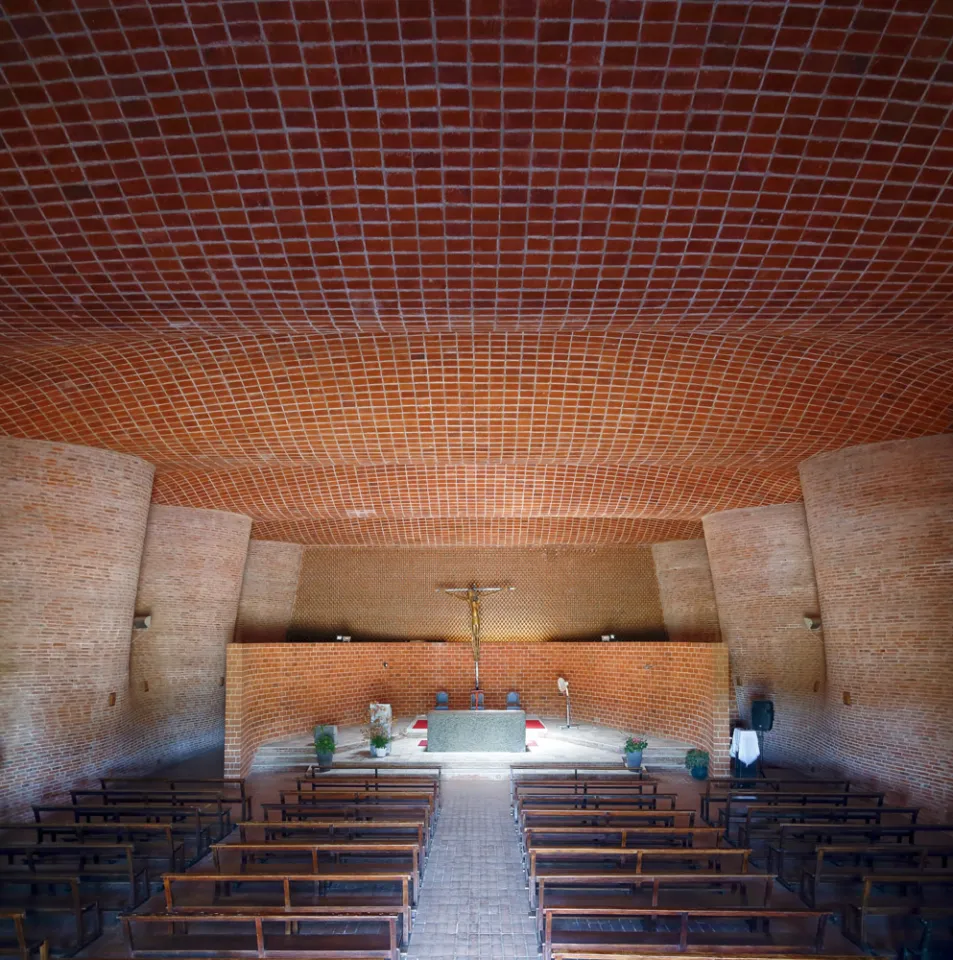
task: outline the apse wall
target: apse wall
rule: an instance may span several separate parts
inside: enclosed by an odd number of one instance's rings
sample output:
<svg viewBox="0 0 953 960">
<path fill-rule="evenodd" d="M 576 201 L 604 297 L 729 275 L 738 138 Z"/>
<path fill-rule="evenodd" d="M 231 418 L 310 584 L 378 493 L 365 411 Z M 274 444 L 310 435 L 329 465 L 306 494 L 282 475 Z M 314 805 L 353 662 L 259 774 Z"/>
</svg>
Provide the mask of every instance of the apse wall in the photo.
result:
<svg viewBox="0 0 953 960">
<path fill-rule="evenodd" d="M 153 505 L 150 512 L 136 599 L 137 612 L 152 615 L 151 628 L 135 633 L 130 664 L 130 681 L 134 696 L 136 722 L 150 732 L 144 753 L 152 759 L 168 759 L 221 745 L 224 738 L 224 719 L 226 646 L 231 641 L 235 627 L 251 524 L 249 517 L 220 511 Z"/>
<path fill-rule="evenodd" d="M 670 640 L 685 642 L 716 642 L 720 640 L 720 627 L 709 560 L 705 539 L 666 542 L 653 545 L 652 549 L 666 631 Z"/>
<path fill-rule="evenodd" d="M 72 783 L 113 769 L 135 750 L 133 708 L 128 689 L 128 668 L 137 579 L 151 495 L 153 467 L 135 457 L 61 444 L 0 438 L 0 719 L 0 819 L 10 820 L 29 813 L 29 805 L 55 794 Z"/>
<path fill-rule="evenodd" d="M 470 614 L 464 601 L 436 591 L 438 587 L 470 584 L 515 586 L 515 591 L 488 597 L 480 607 L 485 642 L 593 639 L 610 632 L 631 640 L 666 639 L 663 615 L 651 547 L 631 547 L 519 549 L 515 548 L 311 548 L 305 552 L 294 609 L 293 628 L 297 637 L 348 634 L 359 640 L 399 638 L 469 640 Z"/>
<path fill-rule="evenodd" d="M 800 469 L 817 579 L 827 655 L 828 689 L 826 702 L 832 758 L 848 774 L 903 791 L 904 798 L 945 820 L 953 816 L 953 436 L 945 435 L 852 448 L 810 459 Z"/>
<path fill-rule="evenodd" d="M 295 599 L 304 549 L 302 545 L 282 542 L 251 540 L 248 549 L 242 583 L 235 635 L 236 642 L 283 642 L 292 620 Z"/>
<path fill-rule="evenodd" d="M 764 697 L 775 701 L 775 727 L 765 738 L 765 755 L 768 762 L 805 768 L 823 759 L 817 750 L 825 741 L 823 716 L 825 667 L 824 638 L 806 628 L 803 617 L 818 614 L 818 601 L 808 528 L 802 503 L 727 511 L 707 516 L 703 522 L 722 635 L 730 651 L 731 672 L 738 716 L 749 723 L 751 699 Z"/>
<path fill-rule="evenodd" d="M 722 644 L 592 643 L 524 643 L 486 644 L 481 655 L 481 686 L 486 692 L 486 708 L 502 708 L 508 690 L 519 690 L 526 711 L 550 717 L 561 717 L 566 704 L 555 688 L 557 676 L 570 678 L 575 716 L 635 733 L 676 738 L 710 750 L 716 772 L 726 770 L 729 712 L 727 651 Z M 246 773 L 258 747 L 269 740 L 307 731 L 318 722 L 357 723 L 366 721 L 368 704 L 374 700 L 391 703 L 397 716 L 409 717 L 431 709 L 437 689 L 448 690 L 452 708 L 467 708 L 473 683 L 473 662 L 469 646 L 461 643 L 353 643 L 345 644 L 234 644 L 228 649 L 228 691 L 226 711 L 226 774 Z"/>
</svg>

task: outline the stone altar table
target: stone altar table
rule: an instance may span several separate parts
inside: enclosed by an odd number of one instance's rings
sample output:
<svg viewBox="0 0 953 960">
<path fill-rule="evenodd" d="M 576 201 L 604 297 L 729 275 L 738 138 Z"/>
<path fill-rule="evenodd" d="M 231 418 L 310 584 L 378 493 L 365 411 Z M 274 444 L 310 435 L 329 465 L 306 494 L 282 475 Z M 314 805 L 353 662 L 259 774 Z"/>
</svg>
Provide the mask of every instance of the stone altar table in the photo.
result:
<svg viewBox="0 0 953 960">
<path fill-rule="evenodd" d="M 525 733 L 526 713 L 521 710 L 449 710 L 429 712 L 427 716 L 427 752 L 525 752 Z"/>
</svg>

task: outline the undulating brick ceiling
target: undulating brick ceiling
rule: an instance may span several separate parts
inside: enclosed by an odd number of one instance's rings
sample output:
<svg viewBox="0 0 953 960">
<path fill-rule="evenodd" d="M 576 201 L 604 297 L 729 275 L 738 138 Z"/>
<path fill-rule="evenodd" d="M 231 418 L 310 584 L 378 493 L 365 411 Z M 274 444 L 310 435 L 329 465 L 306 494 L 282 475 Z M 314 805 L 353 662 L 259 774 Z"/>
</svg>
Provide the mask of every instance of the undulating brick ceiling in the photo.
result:
<svg viewBox="0 0 953 960">
<path fill-rule="evenodd" d="M 476 0 L 77 3 L 7 1 L 0 27 L 0 432 L 137 453 L 157 465 L 156 501 L 249 513 L 255 536 L 327 544 L 459 544 L 634 543 L 699 536 L 701 516 L 713 511 L 799 499 L 797 463 L 817 451 L 950 430 L 953 390 L 953 7 L 941 3 L 691 2 Z"/>
</svg>

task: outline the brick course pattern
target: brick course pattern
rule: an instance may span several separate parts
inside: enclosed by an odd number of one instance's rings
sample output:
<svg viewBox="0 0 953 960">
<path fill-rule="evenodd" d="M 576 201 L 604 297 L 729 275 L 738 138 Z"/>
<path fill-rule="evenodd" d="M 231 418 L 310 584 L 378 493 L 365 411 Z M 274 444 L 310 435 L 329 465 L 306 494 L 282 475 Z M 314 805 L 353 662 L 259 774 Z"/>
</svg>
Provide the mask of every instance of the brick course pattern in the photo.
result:
<svg viewBox="0 0 953 960">
<path fill-rule="evenodd" d="M 818 614 L 818 599 L 806 520 L 802 503 L 723 512 L 703 519 L 722 635 L 729 648 L 737 714 L 749 723 L 751 699 L 760 695 L 775 701 L 775 727 L 765 738 L 765 754 L 769 762 L 806 767 L 825 760 L 823 715 L 825 664 L 823 636 L 808 630 L 803 621 L 804 615 Z"/>
<path fill-rule="evenodd" d="M 555 687 L 560 674 L 570 679 L 574 716 L 624 729 L 686 740 L 713 752 L 713 770 L 723 771 L 726 765 L 729 721 L 727 649 L 721 644 L 585 643 L 511 643 L 487 645 L 481 657 L 481 686 L 486 692 L 486 708 L 503 708 L 507 691 L 517 689 L 527 711 L 551 717 L 564 716 L 565 702 Z M 229 646 L 226 721 L 226 769 L 229 775 L 247 771 L 258 747 L 269 740 L 308 730 L 316 722 L 355 723 L 365 721 L 369 701 L 388 701 L 399 716 L 411 716 L 431 709 L 437 689 L 448 691 L 452 708 L 466 708 L 473 683 L 473 661 L 468 647 L 457 643 L 356 643 L 344 644 L 241 644 Z"/>
<path fill-rule="evenodd" d="M 709 560 L 704 539 L 654 544 L 652 548 L 666 631 L 670 640 L 686 642 L 720 641 L 720 629 Z"/>
<path fill-rule="evenodd" d="M 153 616 L 150 629 L 135 632 L 129 673 L 137 721 L 148 733 L 149 760 L 168 760 L 223 743 L 225 647 L 233 639 L 250 530 L 248 517 L 216 511 L 153 505 L 150 511 L 136 601 L 137 611 Z"/>
<path fill-rule="evenodd" d="M 798 500 L 797 463 L 811 455 L 847 445 L 925 435 L 946 428 L 953 391 L 953 355 L 928 348 L 885 354 L 855 340 L 838 344 L 736 334 L 671 336 L 658 330 L 405 335 L 376 332 L 215 338 L 191 326 L 188 333 L 145 341 L 119 333 L 105 341 L 69 347 L 55 341 L 9 351 L 0 371 L 0 433 L 101 446 L 138 455 L 157 465 L 157 502 L 238 512 L 253 517 L 255 538 L 320 545 L 521 546 L 556 544 L 636 544 L 700 538 L 700 517 L 712 511 Z"/>
<path fill-rule="evenodd" d="M 297 544 L 250 540 L 243 575 L 235 635 L 236 642 L 284 641 L 287 628 L 291 622 L 304 548 Z"/>
<path fill-rule="evenodd" d="M 662 609 L 650 547 L 526 549 L 308 549 L 304 555 L 292 625 L 303 633 L 348 634 L 356 639 L 438 639 L 470 641 L 470 611 L 465 602 L 436 590 L 441 586 L 490 585 L 515 586 L 515 590 L 487 596 L 481 604 L 482 635 L 486 643 L 515 640 L 597 639 L 606 632 L 632 639 L 665 639 Z"/>
<path fill-rule="evenodd" d="M 137 735 L 132 701 L 127 684 L 137 577 L 145 533 L 153 476 L 153 466 L 133 457 L 61 444 L 0 438 L 0 636 L 3 650 L 0 672 L 0 820 L 29 815 L 29 804 L 48 798 L 74 782 L 117 769 L 135 752 Z"/>
<path fill-rule="evenodd" d="M 121 321 L 158 335 L 199 325 L 223 334 L 367 328 L 420 330 L 608 326 L 720 331 L 733 327 L 832 338 L 860 326 L 893 348 L 891 334 L 948 333 L 953 202 L 947 192 L 950 77 L 943 65 L 952 29 L 946 4 L 764 0 L 756 4 L 599 2 L 442 3 L 186 4 L 11 5 L 2 35 L 10 105 L 3 119 L 7 166 L 0 302 L 6 328 L 110 336 Z"/>
<path fill-rule="evenodd" d="M 833 760 L 848 773 L 902 792 L 903 797 L 945 821 L 953 816 L 953 485 L 953 434 L 914 440 L 857 447 L 811 459 L 800 467 L 819 590 L 828 666 L 827 720 Z"/>
</svg>

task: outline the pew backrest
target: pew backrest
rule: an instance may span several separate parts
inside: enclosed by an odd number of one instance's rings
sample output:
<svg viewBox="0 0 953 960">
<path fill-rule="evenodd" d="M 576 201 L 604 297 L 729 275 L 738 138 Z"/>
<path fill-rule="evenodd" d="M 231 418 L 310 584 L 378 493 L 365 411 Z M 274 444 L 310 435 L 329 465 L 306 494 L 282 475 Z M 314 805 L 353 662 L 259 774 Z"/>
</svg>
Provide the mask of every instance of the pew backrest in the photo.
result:
<svg viewBox="0 0 953 960">
<path fill-rule="evenodd" d="M 265 937 L 264 924 L 305 922 L 312 924 L 350 924 L 354 922 L 354 914 L 344 913 L 318 915 L 304 911 L 283 911 L 279 914 L 250 909 L 244 913 L 218 913 L 207 911 L 192 914 L 184 913 L 124 914 L 120 917 L 129 955 L 136 956 L 139 952 L 133 933 L 134 927 L 138 925 L 169 925 L 171 919 L 181 926 L 191 923 L 212 924 L 222 924 L 228 926 L 253 924 L 257 957 L 265 957 L 269 954 Z M 354 934 L 354 950 L 345 954 L 350 958 L 363 956 L 378 958 L 384 955 L 390 960 L 399 960 L 399 951 L 397 931 L 400 915 L 396 913 L 371 917 L 361 922 L 371 921 L 384 924 L 386 928 L 387 947 L 383 950 L 361 948 L 362 937 Z M 175 957 L 189 954 L 188 947 L 184 943 L 182 949 L 174 952 Z M 308 950 L 302 946 L 301 956 L 307 956 Z M 216 957 L 229 956 L 226 951 Z"/>
<path fill-rule="evenodd" d="M 524 808 L 520 810 L 518 819 L 521 826 L 540 825 L 562 821 L 569 825 L 576 823 L 583 825 L 636 825 L 672 827 L 679 826 L 691 827 L 695 825 L 696 811 L 689 809 L 674 809 L 666 810 L 630 808 L 626 809 L 601 807 L 597 809 L 557 808 L 545 806 L 538 808 Z"/>
<path fill-rule="evenodd" d="M 244 843 L 253 842 L 248 835 L 253 832 L 261 831 L 265 843 L 274 842 L 279 838 L 285 840 L 297 835 L 327 835 L 331 840 L 337 836 L 358 833 L 365 835 L 374 835 L 379 839 L 390 837 L 398 839 L 412 834 L 426 854 L 428 836 L 423 820 L 388 820 L 360 821 L 341 819 L 336 820 L 278 821 L 245 821 L 238 824 L 240 840 Z"/>
</svg>

